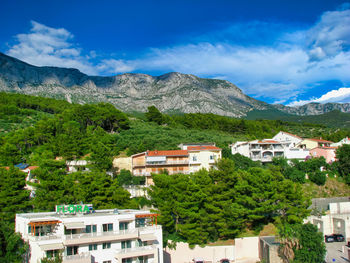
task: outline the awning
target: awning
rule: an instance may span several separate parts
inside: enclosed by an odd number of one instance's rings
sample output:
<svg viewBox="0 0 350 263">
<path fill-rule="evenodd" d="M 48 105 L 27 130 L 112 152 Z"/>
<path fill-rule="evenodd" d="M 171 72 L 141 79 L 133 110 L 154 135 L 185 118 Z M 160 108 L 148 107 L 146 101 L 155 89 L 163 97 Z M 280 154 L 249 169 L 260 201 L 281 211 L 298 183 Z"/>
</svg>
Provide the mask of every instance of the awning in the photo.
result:
<svg viewBox="0 0 350 263">
<path fill-rule="evenodd" d="M 68 223 L 64 223 L 64 225 L 66 228 L 67 229 L 80 229 L 85 228 L 84 222 L 66 222 Z"/>
<path fill-rule="evenodd" d="M 50 244 L 40 245 L 40 247 L 41 249 L 46 251 L 49 250 L 59 250 L 64 248 L 63 244 L 61 243 L 52 243 L 54 244 Z"/>
<path fill-rule="evenodd" d="M 156 236 L 152 234 L 141 234 L 140 237 L 141 241 L 150 241 L 157 240 Z"/>
</svg>

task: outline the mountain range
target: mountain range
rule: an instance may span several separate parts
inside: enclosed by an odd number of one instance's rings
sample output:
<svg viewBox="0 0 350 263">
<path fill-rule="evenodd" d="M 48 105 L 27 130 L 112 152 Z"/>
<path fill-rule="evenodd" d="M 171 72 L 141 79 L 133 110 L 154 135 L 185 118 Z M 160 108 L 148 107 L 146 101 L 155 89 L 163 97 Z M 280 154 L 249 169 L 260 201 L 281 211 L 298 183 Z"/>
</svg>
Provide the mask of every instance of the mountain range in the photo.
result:
<svg viewBox="0 0 350 263">
<path fill-rule="evenodd" d="M 302 116 L 322 114 L 336 110 L 346 113 L 350 113 L 350 104 L 329 103 L 325 104 L 311 103 L 297 107 L 290 107 L 282 105 L 273 105 L 257 100 L 246 95 L 235 85 L 225 80 L 199 78 L 193 75 L 174 72 L 158 76 L 152 76 L 145 74 L 123 74 L 109 77 L 95 76 L 89 76 L 74 68 L 44 67 L 39 67 L 31 65 L 10 56 L 0 53 L 0 91 L 21 93 L 61 99 L 77 103 L 108 102 L 114 105 L 119 109 L 127 112 L 138 111 L 146 111 L 148 106 L 154 105 L 163 112 L 172 113 L 193 113 L 197 112 L 210 113 L 234 117 L 246 117 L 249 112 L 272 112 L 282 115 L 298 115 Z"/>
</svg>

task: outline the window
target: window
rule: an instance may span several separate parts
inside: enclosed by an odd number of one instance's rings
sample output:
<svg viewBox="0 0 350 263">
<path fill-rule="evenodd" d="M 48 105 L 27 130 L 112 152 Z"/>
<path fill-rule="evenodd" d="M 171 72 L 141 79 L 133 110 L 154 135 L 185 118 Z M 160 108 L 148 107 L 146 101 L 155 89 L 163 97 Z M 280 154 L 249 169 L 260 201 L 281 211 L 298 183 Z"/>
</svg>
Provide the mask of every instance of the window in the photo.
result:
<svg viewBox="0 0 350 263">
<path fill-rule="evenodd" d="M 97 250 L 97 244 L 89 244 L 89 251 L 96 250 Z"/>
<path fill-rule="evenodd" d="M 46 253 L 46 257 L 49 258 L 53 258 L 57 256 L 58 256 L 59 252 L 59 250 L 47 250 Z"/>
<path fill-rule="evenodd" d="M 214 160 L 214 155 L 210 155 L 210 160 Z"/>
<path fill-rule="evenodd" d="M 132 258 L 123 258 L 122 261 L 122 263 L 132 263 Z"/>
<path fill-rule="evenodd" d="M 113 231 L 113 224 L 111 223 L 109 224 L 103 224 L 103 232 L 108 232 Z"/>
<path fill-rule="evenodd" d="M 128 228 L 128 222 L 120 222 L 119 225 L 119 230 L 127 230 Z"/>
<path fill-rule="evenodd" d="M 143 241 L 139 239 L 137 241 L 137 245 L 138 247 L 147 246 L 147 241 Z"/>
<path fill-rule="evenodd" d="M 135 223 L 136 227 L 144 227 L 145 225 L 145 218 L 136 218 Z"/>
<path fill-rule="evenodd" d="M 125 241 L 122 241 L 121 244 L 121 248 L 123 249 L 127 248 L 131 248 L 131 241 L 129 240 Z"/>
<path fill-rule="evenodd" d="M 109 242 L 107 243 L 103 243 L 102 246 L 103 249 L 107 249 L 111 248 L 111 243 Z"/>
<path fill-rule="evenodd" d="M 88 233 L 93 233 L 91 232 L 96 233 L 97 231 L 97 226 L 95 225 L 86 225 L 85 232 Z"/>
<path fill-rule="evenodd" d="M 103 261 L 103 263 L 111 263 L 113 261 L 109 260 L 107 261 Z"/>
<path fill-rule="evenodd" d="M 193 161 L 197 161 L 197 156 L 193 156 Z"/>
<path fill-rule="evenodd" d="M 138 262 L 141 263 L 147 263 L 148 261 L 148 257 L 146 256 L 142 256 L 138 257 Z"/>
<path fill-rule="evenodd" d="M 68 257 L 70 255 L 74 255 L 78 254 L 78 246 L 68 246 L 67 249 L 67 253 Z"/>
</svg>

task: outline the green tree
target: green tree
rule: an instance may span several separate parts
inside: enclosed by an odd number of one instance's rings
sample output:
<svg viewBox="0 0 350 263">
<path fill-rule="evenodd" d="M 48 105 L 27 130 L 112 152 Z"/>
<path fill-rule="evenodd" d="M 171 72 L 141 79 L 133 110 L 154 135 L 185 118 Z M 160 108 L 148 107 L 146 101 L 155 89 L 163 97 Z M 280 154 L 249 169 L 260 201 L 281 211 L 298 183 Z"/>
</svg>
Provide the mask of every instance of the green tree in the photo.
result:
<svg viewBox="0 0 350 263">
<path fill-rule="evenodd" d="M 3 263 L 22 263 L 24 258 L 27 256 L 28 257 L 29 248 L 28 244 L 23 241 L 20 234 L 13 231 L 14 225 L 10 224 L 2 218 L 0 218 L 0 261 Z"/>
<path fill-rule="evenodd" d="M 349 184 L 350 184 L 350 145 L 344 144 L 344 145 L 338 148 L 336 152 L 336 154 L 338 161 L 338 166 L 339 172 L 343 177 L 344 178 L 346 183 Z"/>
<path fill-rule="evenodd" d="M 147 121 L 152 122 L 154 122 L 160 125 L 161 124 L 163 124 L 163 116 L 161 112 L 154 106 L 150 106 L 149 108 L 148 106 L 148 112 L 145 113 L 145 115 L 147 119 Z"/>
</svg>

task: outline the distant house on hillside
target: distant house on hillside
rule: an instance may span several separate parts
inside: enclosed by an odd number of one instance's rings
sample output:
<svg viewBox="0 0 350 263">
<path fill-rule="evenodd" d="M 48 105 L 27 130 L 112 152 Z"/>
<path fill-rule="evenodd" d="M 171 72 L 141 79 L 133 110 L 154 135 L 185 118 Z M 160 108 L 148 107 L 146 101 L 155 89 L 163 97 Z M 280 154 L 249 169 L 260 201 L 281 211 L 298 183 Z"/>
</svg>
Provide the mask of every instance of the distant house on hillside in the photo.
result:
<svg viewBox="0 0 350 263">
<path fill-rule="evenodd" d="M 66 161 L 66 169 L 68 173 L 76 172 L 81 171 L 87 172 L 91 170 L 87 167 L 89 163 L 89 162 L 85 160 L 73 160 L 71 161 Z"/>
<path fill-rule="evenodd" d="M 230 145 L 232 154 L 238 153 L 249 158 L 254 161 L 271 162 L 274 157 L 283 157 L 288 159 L 292 159 L 305 160 L 306 157 L 309 156 L 309 151 L 294 147 L 297 145 L 304 139 L 296 135 L 281 131 L 272 138 L 273 139 L 268 139 L 248 141 L 239 141 L 235 143 Z"/>
<path fill-rule="evenodd" d="M 332 142 L 331 147 L 339 147 L 345 144 L 350 144 L 350 140 L 347 136 L 346 138 L 344 138 L 338 142 L 337 143 L 333 143 Z"/>
<path fill-rule="evenodd" d="M 303 140 L 302 138 L 298 136 L 287 132 L 281 131 L 275 135 L 272 139 L 278 141 L 282 143 L 286 146 L 290 148 L 294 147 L 298 144 Z"/>
<path fill-rule="evenodd" d="M 310 150 L 310 155 L 313 157 L 323 157 L 325 158 L 327 163 L 331 163 L 335 161 L 337 161 L 336 156 L 336 151 L 338 147 L 317 147 Z"/>
<path fill-rule="evenodd" d="M 297 146 L 299 148 L 306 149 L 310 150 L 315 148 L 318 147 L 330 147 L 333 142 L 331 141 L 325 140 L 321 138 L 313 138 L 309 139 L 305 139 L 300 142 Z"/>
<path fill-rule="evenodd" d="M 147 176 L 146 185 L 153 184 L 153 181 L 151 177 L 151 173 L 159 174 L 165 170 L 170 174 L 183 173 L 187 174 L 188 173 L 195 172 L 203 168 L 208 169 L 214 167 L 216 161 L 221 158 L 221 149 L 212 144 L 208 145 L 209 144 L 202 145 L 198 144 L 194 145 L 181 144 L 181 150 L 166 150 L 158 151 L 158 150 L 142 152 L 131 156 L 132 160 L 132 172 L 134 176 Z"/>
</svg>

